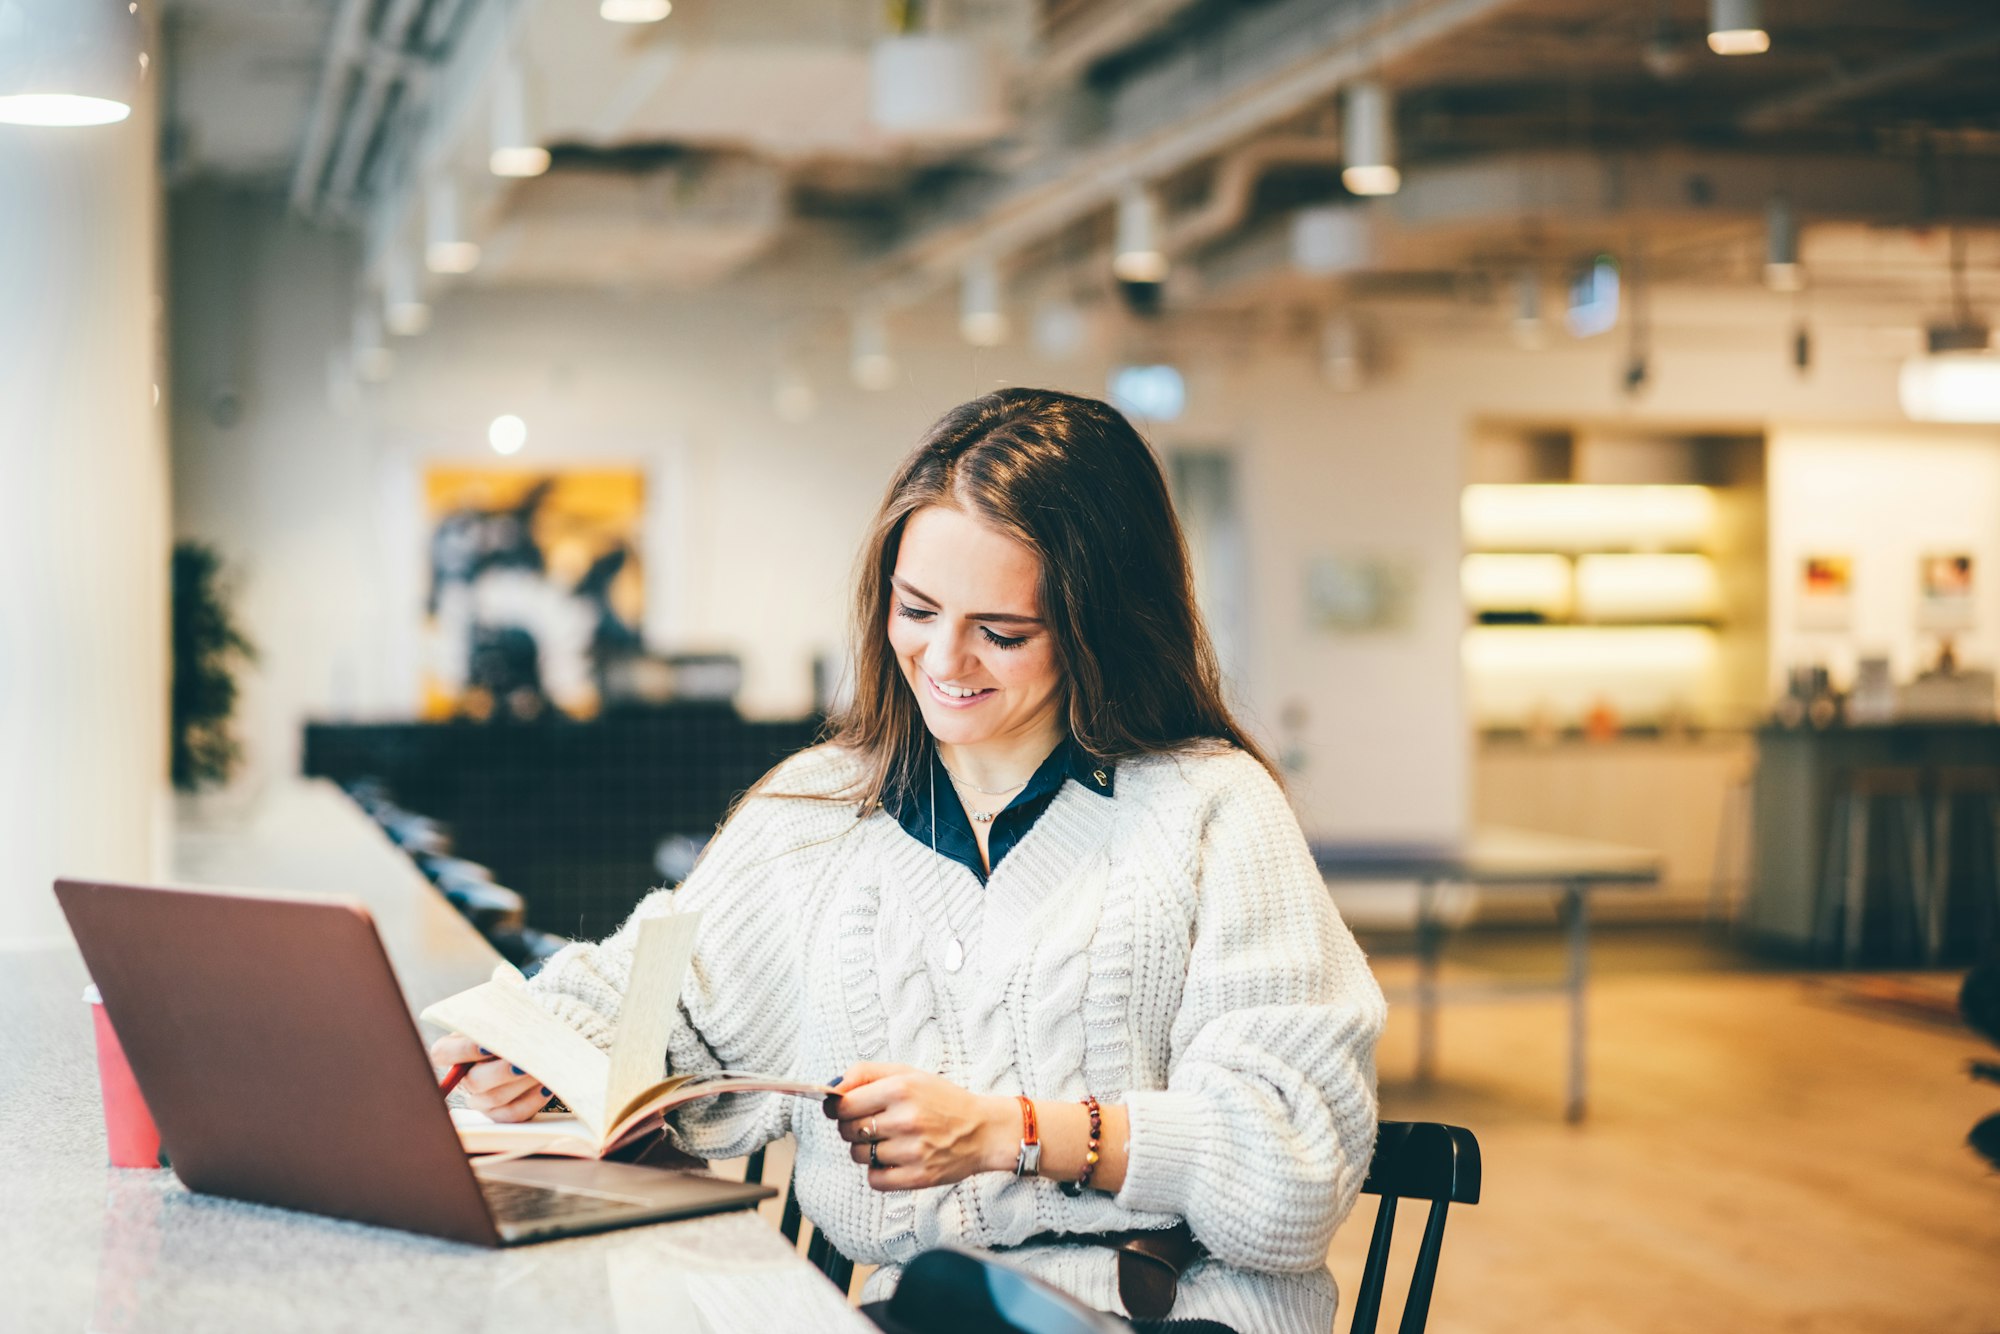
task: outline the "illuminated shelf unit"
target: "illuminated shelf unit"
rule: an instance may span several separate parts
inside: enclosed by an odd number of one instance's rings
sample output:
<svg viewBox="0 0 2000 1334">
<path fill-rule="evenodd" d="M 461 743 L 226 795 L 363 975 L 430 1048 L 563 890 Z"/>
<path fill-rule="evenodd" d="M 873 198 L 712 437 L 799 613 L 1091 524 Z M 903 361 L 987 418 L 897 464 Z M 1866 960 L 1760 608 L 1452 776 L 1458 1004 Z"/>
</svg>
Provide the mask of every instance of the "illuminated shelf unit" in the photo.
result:
<svg viewBox="0 0 2000 1334">
<path fill-rule="evenodd" d="M 1592 712 L 1607 708 L 1624 727 L 1715 726 L 1740 722 L 1755 707 L 1761 686 L 1764 636 L 1761 467 L 1746 466 L 1750 451 L 1737 436 L 1720 443 L 1670 437 L 1645 441 L 1644 467 L 1597 469 L 1634 480 L 1571 480 L 1588 445 L 1572 437 L 1557 466 L 1530 470 L 1526 480 L 1473 481 L 1463 491 L 1461 589 L 1469 621 L 1462 644 L 1469 708 L 1476 726 L 1488 732 L 1578 729 Z"/>
</svg>

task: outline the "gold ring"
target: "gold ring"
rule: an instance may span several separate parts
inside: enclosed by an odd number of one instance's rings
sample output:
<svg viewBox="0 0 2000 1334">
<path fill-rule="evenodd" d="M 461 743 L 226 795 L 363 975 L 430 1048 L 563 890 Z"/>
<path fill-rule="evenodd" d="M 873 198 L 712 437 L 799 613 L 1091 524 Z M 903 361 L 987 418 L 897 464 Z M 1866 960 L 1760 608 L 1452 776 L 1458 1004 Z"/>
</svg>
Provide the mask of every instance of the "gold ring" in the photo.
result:
<svg viewBox="0 0 2000 1334">
<path fill-rule="evenodd" d="M 881 1166 L 878 1155 L 879 1141 L 871 1140 L 869 1144 L 868 1162 L 870 1167 L 878 1168 Z"/>
<path fill-rule="evenodd" d="M 872 1116 L 864 1124 L 862 1128 L 864 1137 L 872 1141 L 875 1139 L 875 1120 Z"/>
</svg>

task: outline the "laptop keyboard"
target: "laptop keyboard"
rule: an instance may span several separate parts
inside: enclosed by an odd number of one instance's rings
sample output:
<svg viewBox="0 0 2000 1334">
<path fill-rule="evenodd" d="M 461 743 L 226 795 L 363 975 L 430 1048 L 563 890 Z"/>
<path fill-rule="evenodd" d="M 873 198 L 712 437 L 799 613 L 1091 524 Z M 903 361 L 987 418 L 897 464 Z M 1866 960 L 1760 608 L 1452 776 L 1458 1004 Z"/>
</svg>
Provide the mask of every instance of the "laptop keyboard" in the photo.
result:
<svg viewBox="0 0 2000 1334">
<path fill-rule="evenodd" d="M 594 1216 L 598 1214 L 628 1212 L 642 1201 L 575 1190 L 561 1190 L 513 1182 L 487 1179 L 481 1181 L 481 1187 L 496 1220 L 511 1223 L 529 1223 Z"/>
</svg>

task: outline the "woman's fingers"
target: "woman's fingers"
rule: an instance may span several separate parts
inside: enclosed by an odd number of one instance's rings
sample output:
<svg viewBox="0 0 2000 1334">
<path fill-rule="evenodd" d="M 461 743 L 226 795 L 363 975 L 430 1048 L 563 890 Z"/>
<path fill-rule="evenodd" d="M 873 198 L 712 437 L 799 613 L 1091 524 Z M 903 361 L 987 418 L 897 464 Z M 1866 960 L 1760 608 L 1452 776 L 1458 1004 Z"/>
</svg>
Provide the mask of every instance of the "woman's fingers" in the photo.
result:
<svg viewBox="0 0 2000 1334">
<path fill-rule="evenodd" d="M 510 1100 L 498 1106 L 487 1109 L 486 1114 L 495 1121 L 524 1121 L 530 1119 L 546 1106 L 551 1096 L 548 1089 L 531 1080 L 524 1090 Z"/>
<path fill-rule="evenodd" d="M 429 1052 L 431 1064 L 441 1072 L 456 1064 L 485 1060 L 485 1053 L 470 1039 L 460 1034 L 453 1033 L 441 1038 L 430 1046 Z"/>
</svg>

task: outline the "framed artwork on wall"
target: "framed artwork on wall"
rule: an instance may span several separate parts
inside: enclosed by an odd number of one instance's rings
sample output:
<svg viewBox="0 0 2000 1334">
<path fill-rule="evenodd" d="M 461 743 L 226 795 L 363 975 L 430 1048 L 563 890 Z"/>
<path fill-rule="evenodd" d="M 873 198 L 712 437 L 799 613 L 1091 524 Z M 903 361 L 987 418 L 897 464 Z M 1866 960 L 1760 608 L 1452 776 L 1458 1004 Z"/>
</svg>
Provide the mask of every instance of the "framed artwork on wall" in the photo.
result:
<svg viewBox="0 0 2000 1334">
<path fill-rule="evenodd" d="M 1805 555 L 1801 560 L 1798 593 L 1797 628 L 1804 631 L 1845 632 L 1852 626 L 1853 557 L 1844 553 L 1819 553 Z"/>
<path fill-rule="evenodd" d="M 1974 558 L 1969 552 L 1928 552 L 1919 558 L 1919 591 L 1918 628 L 1925 631 L 1950 632 L 1971 630 L 1975 623 L 1974 594 Z"/>
<path fill-rule="evenodd" d="M 424 479 L 429 574 L 424 637 L 423 706 L 425 717 L 528 721 L 553 713 L 589 718 L 600 708 L 606 676 L 643 651 L 640 634 L 644 594 L 639 552 L 645 482 L 638 469 L 541 470 L 441 464 L 428 470 Z"/>
</svg>

